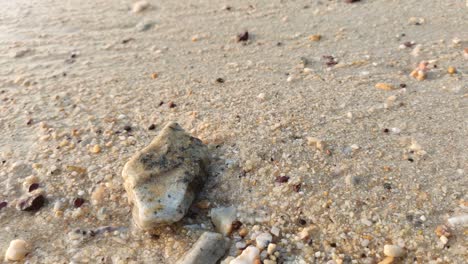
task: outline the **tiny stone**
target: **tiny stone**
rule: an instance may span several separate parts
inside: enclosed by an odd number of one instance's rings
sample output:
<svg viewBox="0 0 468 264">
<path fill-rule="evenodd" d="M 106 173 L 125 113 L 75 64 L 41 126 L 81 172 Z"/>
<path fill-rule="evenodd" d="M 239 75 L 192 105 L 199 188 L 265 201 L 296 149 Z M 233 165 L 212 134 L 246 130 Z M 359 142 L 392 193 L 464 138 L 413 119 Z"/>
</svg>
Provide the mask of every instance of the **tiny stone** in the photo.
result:
<svg viewBox="0 0 468 264">
<path fill-rule="evenodd" d="M 396 89 L 393 85 L 386 83 L 378 83 L 374 86 L 377 88 L 382 90 L 386 90 L 387 91 Z"/>
<path fill-rule="evenodd" d="M 39 188 L 39 184 L 38 183 L 35 183 L 31 184 L 28 190 L 30 192 L 31 192 Z"/>
<path fill-rule="evenodd" d="M 243 237 L 247 236 L 249 232 L 247 228 L 244 227 L 239 230 L 239 234 L 242 238 Z"/>
<path fill-rule="evenodd" d="M 277 245 L 273 243 L 270 243 L 267 248 L 267 251 L 269 255 L 273 255 L 273 254 L 276 250 Z"/>
<path fill-rule="evenodd" d="M 267 233 L 262 233 L 256 237 L 256 246 L 261 249 L 262 249 L 268 246 L 269 242 L 270 244 L 272 240 L 272 238 L 271 234 Z"/>
<path fill-rule="evenodd" d="M 75 208 L 79 208 L 80 207 L 84 204 L 85 200 L 82 198 L 78 198 L 80 197 L 76 198 L 73 200 L 73 204 Z"/>
<path fill-rule="evenodd" d="M 211 219 L 215 227 L 216 231 L 226 236 L 230 234 L 232 232 L 233 228 L 232 224 L 236 218 L 236 208 L 231 206 L 232 207 L 225 207 L 215 208 L 211 209 L 210 216 L 211 214 Z"/>
<path fill-rule="evenodd" d="M 396 245 L 388 245 L 388 244 L 384 246 L 384 253 L 386 256 L 393 257 L 399 257 L 403 256 L 405 252 L 404 249 Z"/>
<path fill-rule="evenodd" d="M 441 236 L 440 239 L 441 241 L 444 245 L 448 243 L 448 238 L 445 236 Z"/>
<path fill-rule="evenodd" d="M 290 177 L 288 176 L 277 176 L 275 180 L 275 182 L 280 183 L 284 183 L 288 182 Z"/>
<path fill-rule="evenodd" d="M 19 198 L 18 202 L 16 206 L 17 210 L 26 211 L 36 211 L 40 209 L 44 204 L 45 203 L 45 199 L 42 193 L 42 189 L 37 189 Z"/>
<path fill-rule="evenodd" d="M 248 40 L 249 39 L 249 35 L 248 31 L 246 31 L 242 33 L 237 36 L 237 41 L 239 42 L 244 41 L 244 42 Z"/>
<path fill-rule="evenodd" d="M 253 246 L 249 246 L 243 251 L 241 255 L 237 257 L 228 264 L 254 264 L 255 262 L 259 257 L 260 252 L 259 249 Z"/>
<path fill-rule="evenodd" d="M 29 252 L 29 246 L 27 242 L 23 240 L 19 239 L 18 239 L 11 241 L 5 255 L 5 260 L 8 261 L 20 261 L 24 259 L 25 257 Z"/>
<path fill-rule="evenodd" d="M 224 237 L 220 234 L 212 232 L 204 232 L 188 252 L 180 259 L 175 264 L 182 264 L 213 263 L 217 263 L 220 258 L 224 255 L 226 251 L 229 247 L 230 241 L 229 239 Z"/>
<path fill-rule="evenodd" d="M 0 210 L 6 207 L 8 204 L 6 201 L 2 201 L 1 203 L 0 201 Z"/>
<path fill-rule="evenodd" d="M 451 66 L 447 68 L 449 69 L 446 71 L 450 74 L 455 74 L 457 71 L 455 67 Z"/>
<path fill-rule="evenodd" d="M 155 124 L 151 124 L 148 128 L 148 130 L 153 130 L 157 127 L 156 126 Z"/>
<path fill-rule="evenodd" d="M 319 34 L 313 34 L 315 35 L 310 35 L 309 38 L 309 40 L 314 41 L 320 41 L 322 36 Z"/>
<path fill-rule="evenodd" d="M 280 229 L 278 227 L 274 226 L 275 227 L 272 227 L 270 231 L 271 233 L 272 234 L 278 237 L 280 234 Z"/>
<path fill-rule="evenodd" d="M 139 2 L 135 2 L 132 8 L 132 12 L 135 13 L 139 13 L 143 11 L 149 7 L 150 6 L 148 2 L 144 1 L 137 1 Z"/>
<path fill-rule="evenodd" d="M 90 150 L 90 152 L 96 154 L 101 152 L 101 147 L 98 145 L 94 145 Z"/>
</svg>

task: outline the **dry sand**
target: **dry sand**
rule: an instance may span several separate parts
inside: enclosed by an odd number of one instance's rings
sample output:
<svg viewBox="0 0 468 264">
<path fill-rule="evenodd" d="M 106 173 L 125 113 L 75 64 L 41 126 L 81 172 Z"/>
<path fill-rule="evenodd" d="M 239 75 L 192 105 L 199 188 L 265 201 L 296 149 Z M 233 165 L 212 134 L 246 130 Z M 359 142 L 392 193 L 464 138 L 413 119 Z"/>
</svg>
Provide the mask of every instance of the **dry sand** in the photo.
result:
<svg viewBox="0 0 468 264">
<path fill-rule="evenodd" d="M 250 232 L 280 228 L 280 235 L 274 237 L 278 252 L 277 263 L 376 263 L 384 259 L 384 244 L 399 245 L 406 253 L 393 263 L 464 263 L 467 258 L 467 225 L 448 226 L 447 218 L 467 214 L 467 114 L 468 110 L 467 59 L 463 49 L 468 47 L 468 9 L 465 0 L 364 0 L 350 4 L 340 0 L 326 1 L 244 1 L 150 1 L 151 7 L 139 13 L 132 13 L 132 1 L 58 0 L 0 0 L 0 202 L 8 202 L 0 211 L 0 252 L 3 257 L 11 239 L 22 238 L 32 247 L 25 259 L 28 263 L 172 263 L 188 250 L 204 229 L 212 229 L 207 209 L 194 208 L 179 224 L 163 228 L 152 235 L 140 232 L 134 227 L 121 176 L 122 167 L 133 153 L 148 144 L 166 122 L 173 120 L 209 145 L 213 157 L 212 174 L 198 199 L 211 207 L 233 205 L 238 209 L 239 219 Z M 34 181 L 39 183 L 48 202 L 36 212 L 19 211 L 14 206 Z M 429 62 L 426 80 L 418 81 L 408 75 L 423 59 Z M 445 224 L 451 233 L 441 240 L 434 230 Z M 249 41 L 237 42 L 237 34 L 249 31 Z M 377 89 L 376 83 L 392 84 L 393 90 Z M 301 230 L 313 228 L 308 237 L 300 239 Z M 234 243 L 228 255 L 238 255 Z M 446 73 L 449 66 L 456 67 L 456 73 Z"/>
</svg>

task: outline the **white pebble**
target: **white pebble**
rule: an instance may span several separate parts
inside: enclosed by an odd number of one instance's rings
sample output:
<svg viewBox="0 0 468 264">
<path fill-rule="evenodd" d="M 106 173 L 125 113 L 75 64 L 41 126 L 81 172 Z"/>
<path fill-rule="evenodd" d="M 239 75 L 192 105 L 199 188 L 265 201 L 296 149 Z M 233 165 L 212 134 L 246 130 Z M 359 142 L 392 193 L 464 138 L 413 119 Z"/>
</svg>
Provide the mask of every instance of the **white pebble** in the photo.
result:
<svg viewBox="0 0 468 264">
<path fill-rule="evenodd" d="M 446 236 L 442 235 L 440 238 L 441 241 L 444 245 L 448 243 L 448 238 Z"/>
<path fill-rule="evenodd" d="M 275 226 L 271 228 L 270 233 L 273 234 L 273 235 L 278 237 L 280 233 L 280 229 L 277 227 Z"/>
<path fill-rule="evenodd" d="M 145 1 L 139 1 L 135 3 L 134 4 L 132 10 L 133 13 L 139 13 L 143 11 L 149 7 L 149 3 Z"/>
<path fill-rule="evenodd" d="M 459 226 L 464 226 L 468 225 L 468 214 L 464 214 L 466 215 L 462 215 L 449 218 L 448 221 L 449 224 L 454 227 Z"/>
<path fill-rule="evenodd" d="M 403 256 L 405 252 L 404 249 L 396 245 L 388 245 L 388 244 L 384 246 L 384 253 L 386 256 L 393 257 L 399 257 Z"/>
<path fill-rule="evenodd" d="M 253 246 L 248 246 L 242 253 L 242 254 L 230 262 L 229 264 L 253 264 L 255 260 L 259 258 L 260 251 L 259 250 L 259 249 Z"/>
<path fill-rule="evenodd" d="M 366 247 L 369 245 L 370 241 L 366 239 L 365 239 L 361 241 L 361 246 Z"/>
<path fill-rule="evenodd" d="M 216 231 L 226 236 L 230 234 L 232 230 L 232 223 L 236 218 L 236 208 L 231 206 L 232 207 L 227 207 L 213 208 L 211 211 L 211 218 L 214 225 L 215 225 Z"/>
<path fill-rule="evenodd" d="M 267 252 L 269 255 L 273 255 L 273 254 L 276 250 L 277 245 L 273 243 L 271 243 L 268 245 Z"/>
<path fill-rule="evenodd" d="M 262 233 L 256 237 L 256 246 L 261 249 L 262 249 L 268 246 L 268 245 L 272 240 L 272 235 L 268 233 Z"/>
<path fill-rule="evenodd" d="M 20 239 L 16 239 L 16 240 L 11 241 L 9 246 L 6 252 L 5 257 L 6 260 L 17 261 L 24 259 L 24 258 L 29 252 L 29 247 L 26 241 Z"/>
</svg>

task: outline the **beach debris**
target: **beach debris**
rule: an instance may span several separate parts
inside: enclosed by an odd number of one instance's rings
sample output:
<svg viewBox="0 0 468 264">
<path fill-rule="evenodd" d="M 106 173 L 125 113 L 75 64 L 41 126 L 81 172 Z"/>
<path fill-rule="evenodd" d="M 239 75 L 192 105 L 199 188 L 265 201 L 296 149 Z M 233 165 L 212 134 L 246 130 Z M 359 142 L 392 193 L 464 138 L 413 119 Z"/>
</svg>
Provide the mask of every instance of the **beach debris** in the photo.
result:
<svg viewBox="0 0 468 264">
<path fill-rule="evenodd" d="M 1 201 L 0 204 L 0 210 L 6 207 L 7 207 L 8 203 L 5 201 Z"/>
<path fill-rule="evenodd" d="M 404 49 L 413 47 L 416 43 L 413 41 L 407 41 L 405 42 L 399 46 L 400 49 Z"/>
<path fill-rule="evenodd" d="M 36 211 L 40 209 L 44 204 L 45 202 L 45 198 L 43 194 L 43 190 L 41 189 L 37 189 L 33 191 L 26 194 L 19 198 L 16 206 L 17 210 L 24 211 Z"/>
<path fill-rule="evenodd" d="M 447 220 L 450 226 L 455 227 L 461 226 L 464 227 L 468 225 L 468 214 L 463 214 L 465 215 L 462 215 L 451 217 Z"/>
<path fill-rule="evenodd" d="M 218 83 L 223 83 L 226 81 L 222 78 L 217 78 L 216 81 Z"/>
<path fill-rule="evenodd" d="M 23 260 L 30 251 L 30 249 L 29 244 L 25 241 L 21 239 L 16 239 L 11 241 L 7 250 L 6 249 L 5 257 L 5 261 L 19 261 Z"/>
<path fill-rule="evenodd" d="M 222 235 L 218 233 L 210 232 L 204 232 L 187 253 L 175 263 L 180 264 L 203 264 L 216 263 L 224 255 L 230 244 L 230 240 Z"/>
<path fill-rule="evenodd" d="M 141 22 L 137 23 L 135 27 L 137 31 L 141 32 L 146 31 L 150 29 L 154 26 L 154 22 L 150 21 L 145 21 L 145 20 L 143 21 L 139 21 Z"/>
<path fill-rule="evenodd" d="M 426 61 L 421 61 L 418 66 L 418 67 L 413 70 L 410 74 L 411 77 L 415 78 L 420 81 L 425 80 L 427 75 L 426 74 L 427 70 L 428 72 L 428 67 L 427 67 L 429 63 Z"/>
<path fill-rule="evenodd" d="M 122 174 L 129 201 L 133 206 L 133 218 L 137 226 L 145 230 L 179 221 L 187 212 L 197 193 L 201 188 L 208 174 L 209 157 L 206 146 L 200 140 L 189 135 L 177 123 L 169 122 L 148 146 L 135 154 L 125 165 Z"/>
<path fill-rule="evenodd" d="M 389 90 L 394 90 L 397 88 L 391 84 L 385 83 L 377 83 L 376 85 L 375 83 L 375 88 L 377 88 L 382 90 L 391 91 Z"/>
<path fill-rule="evenodd" d="M 216 231 L 226 236 L 230 234 L 233 230 L 233 224 L 236 218 L 236 215 L 237 211 L 235 207 L 231 206 L 229 207 L 224 207 L 212 208 L 210 212 L 211 217 L 211 221 L 212 221 L 215 227 Z"/>
<path fill-rule="evenodd" d="M 444 236 L 448 238 L 451 236 L 451 233 L 449 229 L 446 225 L 440 225 L 436 227 L 435 232 L 438 237 L 440 237 Z"/>
<path fill-rule="evenodd" d="M 147 9 L 150 5 L 147 1 L 138 1 L 133 4 L 132 11 L 134 13 L 139 13 Z"/>
<path fill-rule="evenodd" d="M 457 73 L 457 71 L 455 67 L 451 66 L 449 66 L 447 70 L 447 71 L 449 74 L 453 74 Z"/>
<path fill-rule="evenodd" d="M 229 264 L 254 264 L 256 260 L 259 260 L 260 256 L 260 251 L 257 247 L 251 246 L 249 246 L 237 257 L 233 260 L 230 261 Z"/>
<path fill-rule="evenodd" d="M 420 17 L 410 17 L 408 23 L 411 25 L 421 25 L 425 23 L 425 19 Z"/>
<path fill-rule="evenodd" d="M 309 40 L 314 41 L 320 41 L 322 37 L 320 34 L 314 34 L 309 36 Z"/>
<path fill-rule="evenodd" d="M 361 1 L 359 0 L 345 0 L 345 3 L 355 3 Z"/>
<path fill-rule="evenodd" d="M 276 250 L 277 246 L 276 244 L 272 243 L 270 243 L 267 248 L 267 252 L 269 255 L 273 255 Z"/>
<path fill-rule="evenodd" d="M 468 47 L 466 48 L 464 48 L 464 52 L 463 52 L 465 60 L 466 59 L 468 59 Z"/>
<path fill-rule="evenodd" d="M 277 176 L 275 180 L 275 182 L 280 183 L 287 183 L 289 181 L 290 177 L 288 176 Z"/>
<path fill-rule="evenodd" d="M 325 60 L 325 62 L 326 66 L 331 67 L 337 64 L 338 64 L 338 62 L 333 56 L 329 55 L 325 55 L 321 57 Z"/>
<path fill-rule="evenodd" d="M 81 207 L 84 203 L 86 201 L 82 198 L 78 197 L 74 199 L 73 202 L 74 207 L 77 208 Z"/>
<path fill-rule="evenodd" d="M 242 227 L 239 231 L 240 232 L 238 232 L 241 237 L 245 237 L 247 236 L 249 232 L 247 228 L 246 227 Z"/>
<path fill-rule="evenodd" d="M 150 124 L 152 125 L 148 126 L 148 130 L 155 130 L 156 126 L 155 124 Z"/>
<path fill-rule="evenodd" d="M 257 248 L 262 249 L 266 248 L 272 241 L 272 235 L 269 233 L 265 232 L 260 234 L 255 238 Z"/>
<path fill-rule="evenodd" d="M 405 254 L 405 250 L 399 246 L 395 245 L 391 245 L 387 244 L 385 245 L 384 246 L 384 254 L 389 257 L 400 257 L 404 255 Z"/>
<path fill-rule="evenodd" d="M 168 103 L 168 107 L 171 108 L 175 108 L 177 105 L 173 102 L 172 101 Z"/>
<path fill-rule="evenodd" d="M 238 34 L 237 39 L 238 43 L 239 42 L 243 41 L 244 42 L 248 40 L 249 39 L 249 35 L 248 31 L 245 31 L 245 32 Z"/>
<path fill-rule="evenodd" d="M 96 145 L 98 144 L 94 145 L 88 150 L 92 153 L 95 154 L 97 154 L 101 152 L 101 148 L 100 145 Z"/>
</svg>

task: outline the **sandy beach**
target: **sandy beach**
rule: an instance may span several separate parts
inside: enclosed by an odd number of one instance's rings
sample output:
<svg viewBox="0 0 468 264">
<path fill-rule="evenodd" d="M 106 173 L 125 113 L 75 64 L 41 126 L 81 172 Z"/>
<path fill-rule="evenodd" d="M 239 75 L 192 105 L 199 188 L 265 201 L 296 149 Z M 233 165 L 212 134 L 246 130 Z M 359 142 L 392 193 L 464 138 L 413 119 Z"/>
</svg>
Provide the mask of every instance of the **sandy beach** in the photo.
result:
<svg viewBox="0 0 468 264">
<path fill-rule="evenodd" d="M 228 235 L 230 245 L 222 259 L 239 256 L 249 244 L 260 249 L 254 264 L 307 263 L 339 264 L 344 263 L 466 263 L 468 258 L 468 165 L 468 3 L 464 0 L 329 0 L 187 1 L 149 0 L 140 8 L 131 0 L 98 1 L 94 0 L 0 0 L 0 233 L 0 263 L 176 263 L 193 245 L 204 231 L 215 231 L 209 210 L 220 207 L 235 207 L 237 228 Z M 123 166 L 137 152 L 149 144 L 168 122 L 175 122 L 206 145 L 210 156 L 209 175 L 184 219 L 146 233 L 135 226 L 122 175 Z M 25 240 L 27 248 L 17 262 L 4 258 L 14 239 Z M 261 236 L 271 236 L 264 248 L 258 244 Z M 22 201 L 26 194 L 37 200 Z"/>
</svg>

